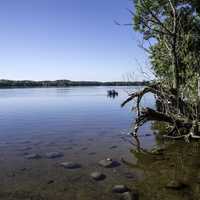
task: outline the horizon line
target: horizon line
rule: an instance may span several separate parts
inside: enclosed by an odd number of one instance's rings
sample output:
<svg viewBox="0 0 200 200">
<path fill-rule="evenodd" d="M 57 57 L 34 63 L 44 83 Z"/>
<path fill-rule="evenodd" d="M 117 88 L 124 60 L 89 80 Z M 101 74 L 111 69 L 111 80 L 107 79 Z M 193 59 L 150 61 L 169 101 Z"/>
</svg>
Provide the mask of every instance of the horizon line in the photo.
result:
<svg viewBox="0 0 200 200">
<path fill-rule="evenodd" d="M 49 79 L 40 80 L 24 79 L 7 79 L 1 78 L 0 81 L 29 81 L 36 82 L 49 81 L 53 81 L 51 82 L 56 81 L 63 81 L 78 82 L 97 82 L 101 83 L 112 82 L 149 82 L 149 80 L 140 80 L 126 81 L 124 80 L 125 81 L 120 80 L 122 81 L 117 80 L 113 81 L 112 80 L 108 81 L 104 81 L 92 80 L 78 80 L 62 79 L 56 79 L 52 80 L 52 79 L 47 80 Z"/>
</svg>

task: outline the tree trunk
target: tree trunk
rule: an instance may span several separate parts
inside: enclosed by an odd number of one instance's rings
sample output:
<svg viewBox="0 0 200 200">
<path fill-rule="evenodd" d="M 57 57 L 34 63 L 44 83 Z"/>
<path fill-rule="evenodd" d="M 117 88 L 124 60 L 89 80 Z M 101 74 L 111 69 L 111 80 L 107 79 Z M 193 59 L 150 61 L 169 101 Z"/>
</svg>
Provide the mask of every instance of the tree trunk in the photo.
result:
<svg viewBox="0 0 200 200">
<path fill-rule="evenodd" d="M 178 109 L 179 109 L 179 105 L 180 89 L 179 72 L 179 60 L 177 39 L 178 39 L 177 20 L 178 20 L 176 11 L 174 8 L 174 23 L 172 43 L 172 55 L 173 59 L 172 63 L 173 67 L 173 74 L 174 78 L 173 85 L 173 89 L 175 89 L 176 93 L 176 104 Z"/>
</svg>

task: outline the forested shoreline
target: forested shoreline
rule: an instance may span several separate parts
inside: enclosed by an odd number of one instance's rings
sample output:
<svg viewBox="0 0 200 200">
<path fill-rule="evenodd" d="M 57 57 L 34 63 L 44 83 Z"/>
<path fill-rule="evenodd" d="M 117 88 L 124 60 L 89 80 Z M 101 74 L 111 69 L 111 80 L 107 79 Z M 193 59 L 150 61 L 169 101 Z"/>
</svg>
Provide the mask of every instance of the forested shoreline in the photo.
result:
<svg viewBox="0 0 200 200">
<path fill-rule="evenodd" d="M 144 81 L 126 82 L 107 82 L 89 81 L 76 81 L 64 80 L 46 81 L 40 81 L 22 80 L 9 80 L 1 79 L 0 82 L 0 88 L 30 88 L 39 87 L 37 88 L 44 87 L 61 87 L 80 86 L 143 86 L 148 85 L 148 81 Z"/>
</svg>

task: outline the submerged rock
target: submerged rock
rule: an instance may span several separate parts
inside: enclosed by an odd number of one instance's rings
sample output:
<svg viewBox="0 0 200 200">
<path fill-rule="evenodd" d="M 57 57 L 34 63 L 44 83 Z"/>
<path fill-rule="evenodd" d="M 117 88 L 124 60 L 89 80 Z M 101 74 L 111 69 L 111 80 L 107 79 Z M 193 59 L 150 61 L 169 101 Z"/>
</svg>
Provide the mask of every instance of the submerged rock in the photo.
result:
<svg viewBox="0 0 200 200">
<path fill-rule="evenodd" d="M 51 159 L 62 157 L 64 156 L 63 153 L 57 152 L 48 152 L 50 153 L 46 153 L 45 157 L 46 155 L 46 158 Z"/>
<path fill-rule="evenodd" d="M 23 147 L 18 149 L 20 151 L 27 151 L 32 149 L 32 147 Z"/>
<path fill-rule="evenodd" d="M 21 168 L 20 171 L 26 171 L 28 169 L 26 168 Z"/>
<path fill-rule="evenodd" d="M 54 180 L 50 180 L 47 182 L 47 184 L 51 184 L 55 182 Z"/>
<path fill-rule="evenodd" d="M 123 200 L 138 200 L 139 198 L 139 193 L 135 191 L 133 192 L 125 192 L 122 194 L 120 199 Z"/>
<path fill-rule="evenodd" d="M 109 149 L 115 149 L 119 147 L 116 145 L 111 146 Z"/>
<path fill-rule="evenodd" d="M 34 154 L 28 154 L 24 157 L 27 159 L 38 159 L 42 157 L 38 154 L 32 153 Z"/>
<path fill-rule="evenodd" d="M 84 147 L 82 148 L 80 149 L 84 151 L 87 150 L 88 148 L 89 147 Z"/>
<path fill-rule="evenodd" d="M 124 185 L 116 185 L 112 188 L 112 192 L 117 193 L 124 193 L 129 191 L 129 189 Z"/>
<path fill-rule="evenodd" d="M 131 193 L 130 192 L 126 192 L 124 193 L 123 193 L 120 199 L 123 200 L 134 200 Z"/>
<path fill-rule="evenodd" d="M 62 149 L 67 150 L 72 150 L 74 148 L 72 147 L 65 147 Z"/>
<path fill-rule="evenodd" d="M 80 164 L 72 162 L 62 162 L 60 165 L 65 168 L 68 169 L 75 169 L 83 167 L 80 165 Z"/>
<path fill-rule="evenodd" d="M 31 143 L 31 141 L 27 140 L 23 140 L 18 143 L 23 144 L 27 144 Z"/>
<path fill-rule="evenodd" d="M 163 155 L 165 149 L 161 147 L 160 148 L 156 148 L 152 149 L 151 153 L 157 155 Z"/>
<path fill-rule="evenodd" d="M 127 172 L 123 174 L 125 175 L 124 176 L 128 179 L 136 179 L 136 175 L 132 174 L 134 173 Z"/>
<path fill-rule="evenodd" d="M 99 172 L 92 172 L 94 173 L 90 173 L 92 174 L 90 175 L 93 179 L 97 181 L 103 180 L 107 177 L 105 175 Z"/>
<path fill-rule="evenodd" d="M 104 160 L 99 161 L 99 165 L 103 167 L 108 168 L 116 167 L 120 165 L 120 163 L 116 161 L 111 160 L 113 159 L 108 158 L 106 159 L 102 159 Z"/>
<path fill-rule="evenodd" d="M 96 155 L 98 153 L 94 152 L 90 152 L 90 153 L 87 154 L 89 155 Z"/>
<path fill-rule="evenodd" d="M 112 167 L 113 163 L 112 159 L 106 158 L 108 159 L 106 159 L 99 161 L 99 165 L 103 166 L 104 167 Z"/>
<path fill-rule="evenodd" d="M 54 142 L 50 142 L 45 145 L 47 146 L 55 146 L 57 144 Z"/>
<path fill-rule="evenodd" d="M 187 186 L 185 184 L 179 181 L 173 180 L 169 182 L 166 186 L 166 188 L 175 190 L 179 190 L 184 188 Z"/>
</svg>

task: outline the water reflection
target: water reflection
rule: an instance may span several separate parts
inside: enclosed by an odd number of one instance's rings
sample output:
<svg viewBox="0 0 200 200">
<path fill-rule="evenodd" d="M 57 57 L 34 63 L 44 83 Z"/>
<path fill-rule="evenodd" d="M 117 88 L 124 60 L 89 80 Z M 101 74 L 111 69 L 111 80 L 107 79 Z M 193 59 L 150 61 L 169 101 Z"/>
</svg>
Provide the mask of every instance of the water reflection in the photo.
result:
<svg viewBox="0 0 200 200">
<path fill-rule="evenodd" d="M 141 170 L 143 178 L 137 183 L 138 188 L 140 192 L 140 199 L 144 200 L 148 199 L 157 200 L 163 199 L 162 200 L 200 200 L 200 173 L 199 169 L 200 165 L 200 161 L 199 157 L 200 153 L 200 143 L 198 142 L 187 143 L 179 141 L 169 141 L 165 142 L 161 141 L 157 138 L 157 146 L 151 150 L 146 150 L 141 147 L 140 142 L 138 138 L 134 138 L 132 143 L 134 146 L 134 148 L 130 150 L 131 154 L 138 160 L 134 163 L 129 162 L 125 160 L 124 161 L 129 167 L 135 170 Z"/>
</svg>

